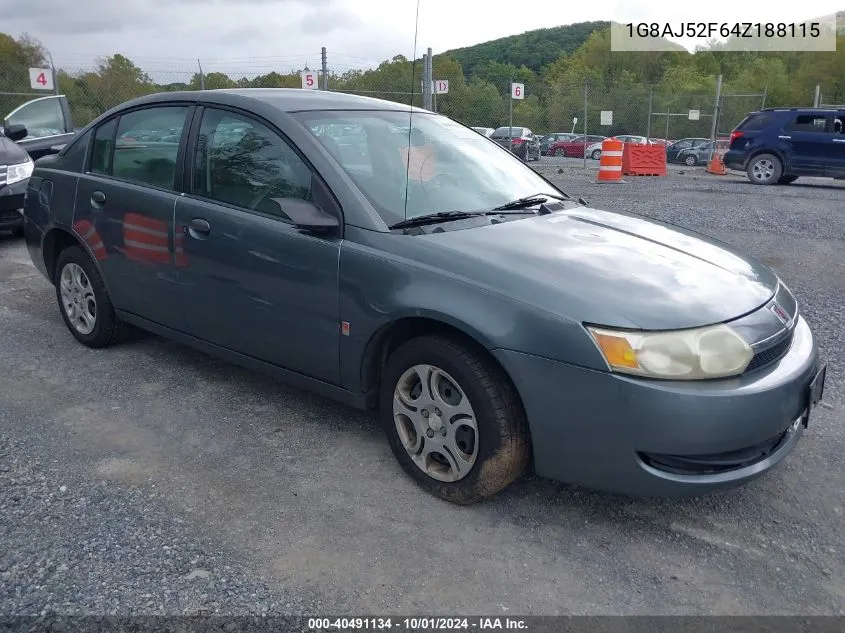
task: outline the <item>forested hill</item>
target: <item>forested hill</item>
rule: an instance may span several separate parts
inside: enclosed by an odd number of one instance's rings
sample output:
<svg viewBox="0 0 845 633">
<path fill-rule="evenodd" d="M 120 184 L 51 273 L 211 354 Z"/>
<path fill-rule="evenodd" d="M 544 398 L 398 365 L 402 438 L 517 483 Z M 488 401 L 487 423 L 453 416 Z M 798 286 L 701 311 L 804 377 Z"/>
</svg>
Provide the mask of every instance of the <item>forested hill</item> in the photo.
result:
<svg viewBox="0 0 845 633">
<path fill-rule="evenodd" d="M 593 32 L 601 30 L 610 26 L 610 22 L 594 21 L 534 30 L 466 47 L 443 52 L 442 57 L 451 57 L 459 62 L 467 76 L 473 76 L 477 67 L 492 61 L 517 67 L 526 67 L 537 73 L 544 67 L 556 61 L 563 54 L 572 54 L 584 44 Z"/>
</svg>

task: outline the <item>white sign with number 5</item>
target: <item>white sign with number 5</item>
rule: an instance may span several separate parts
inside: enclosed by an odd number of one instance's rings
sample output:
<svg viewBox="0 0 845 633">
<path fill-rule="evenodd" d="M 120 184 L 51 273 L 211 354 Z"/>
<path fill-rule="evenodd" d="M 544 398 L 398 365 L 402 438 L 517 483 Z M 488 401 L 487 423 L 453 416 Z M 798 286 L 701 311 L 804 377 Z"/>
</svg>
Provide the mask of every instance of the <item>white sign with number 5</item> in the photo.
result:
<svg viewBox="0 0 845 633">
<path fill-rule="evenodd" d="M 302 81 L 302 88 L 314 90 L 318 88 L 317 72 L 311 71 L 302 71 L 301 75 Z"/>
<path fill-rule="evenodd" d="M 48 68 L 29 68 L 30 84 L 32 89 L 39 90 L 53 90 L 54 86 L 52 70 Z"/>
<path fill-rule="evenodd" d="M 524 99 L 524 84 L 516 83 L 512 83 L 511 98 L 514 99 Z"/>
</svg>

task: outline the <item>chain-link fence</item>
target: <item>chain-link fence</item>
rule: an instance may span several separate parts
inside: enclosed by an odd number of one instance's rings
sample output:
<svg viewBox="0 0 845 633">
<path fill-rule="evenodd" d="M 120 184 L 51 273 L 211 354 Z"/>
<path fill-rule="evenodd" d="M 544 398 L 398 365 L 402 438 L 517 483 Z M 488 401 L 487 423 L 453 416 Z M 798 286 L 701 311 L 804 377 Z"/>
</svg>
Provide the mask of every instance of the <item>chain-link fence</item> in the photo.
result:
<svg viewBox="0 0 845 633">
<path fill-rule="evenodd" d="M 537 134 L 561 132 L 602 136 L 629 134 L 669 140 L 691 137 L 711 137 L 715 115 L 717 135 L 726 135 L 749 113 L 766 105 L 766 86 L 729 86 L 721 91 L 717 108 L 717 81 L 710 89 L 673 90 L 661 85 L 647 85 L 633 81 L 566 80 L 544 79 L 528 70 L 476 76 L 468 80 L 456 62 L 435 57 L 431 75 L 434 85 L 430 108 L 470 126 L 495 128 L 502 126 L 528 127 Z M 27 68 L 8 65 L 0 67 L 0 114 L 6 114 L 18 105 L 37 96 L 56 93 L 66 95 L 75 124 L 80 127 L 111 108 L 130 99 L 155 92 L 244 87 L 302 87 L 302 69 L 288 69 L 282 72 L 227 68 L 203 70 L 202 66 L 178 69 L 142 69 L 119 54 L 89 66 L 62 66 L 52 69 L 52 90 L 34 90 Z M 324 84 L 321 69 L 316 69 L 319 84 L 333 91 L 363 95 L 422 107 L 424 64 L 398 57 L 369 70 L 327 67 Z M 821 90 L 824 102 L 845 103 L 845 94 Z M 787 104 L 793 106 L 812 106 L 816 98 L 810 93 L 804 103 Z M 519 98 L 511 98 L 511 83 L 521 84 Z"/>
</svg>

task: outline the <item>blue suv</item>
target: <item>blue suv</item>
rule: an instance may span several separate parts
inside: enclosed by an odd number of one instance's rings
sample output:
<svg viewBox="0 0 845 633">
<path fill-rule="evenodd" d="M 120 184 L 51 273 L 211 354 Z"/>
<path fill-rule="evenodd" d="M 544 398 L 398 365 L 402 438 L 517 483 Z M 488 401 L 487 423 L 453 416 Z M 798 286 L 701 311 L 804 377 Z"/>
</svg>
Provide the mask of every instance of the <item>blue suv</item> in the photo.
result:
<svg viewBox="0 0 845 633">
<path fill-rule="evenodd" d="M 800 176 L 830 177 L 845 180 L 845 109 L 792 108 L 788 109 L 768 108 L 749 114 L 731 134 L 729 148 L 723 158 L 726 167 L 746 172 L 751 183 L 764 185 L 792 183 Z"/>
</svg>

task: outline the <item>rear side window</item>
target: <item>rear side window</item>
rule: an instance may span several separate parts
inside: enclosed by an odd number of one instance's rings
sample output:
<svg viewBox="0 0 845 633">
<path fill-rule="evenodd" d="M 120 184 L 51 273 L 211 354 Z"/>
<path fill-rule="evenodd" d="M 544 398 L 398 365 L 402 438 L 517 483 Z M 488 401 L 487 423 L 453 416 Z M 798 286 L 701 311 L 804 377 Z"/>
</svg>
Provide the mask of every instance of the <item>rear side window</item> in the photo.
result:
<svg viewBox="0 0 845 633">
<path fill-rule="evenodd" d="M 752 113 L 744 119 L 737 128 L 738 130 L 747 131 L 758 131 L 762 130 L 775 120 L 774 116 L 770 113 L 761 113 Z"/>
<path fill-rule="evenodd" d="M 131 112 L 120 117 L 114 149 L 112 175 L 125 180 L 167 189 L 173 189 L 178 150 L 189 106 L 163 106 L 147 108 Z"/>
<path fill-rule="evenodd" d="M 824 133 L 827 129 L 827 116 L 822 114 L 816 114 L 812 115 L 808 114 L 806 115 L 799 115 L 795 117 L 788 127 L 789 130 L 794 131 L 815 132 Z"/>
<path fill-rule="evenodd" d="M 93 146 L 90 171 L 94 173 L 109 174 L 109 166 L 114 140 L 116 125 L 116 118 L 111 120 L 99 126 L 95 132 Z"/>
</svg>

